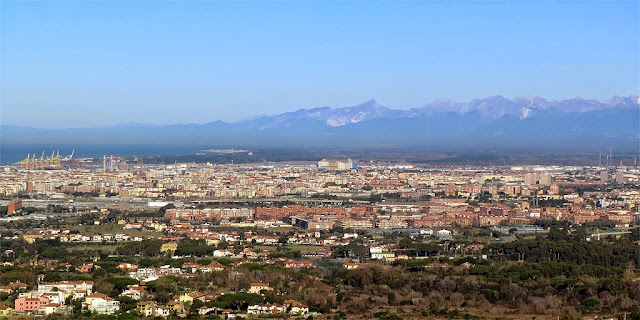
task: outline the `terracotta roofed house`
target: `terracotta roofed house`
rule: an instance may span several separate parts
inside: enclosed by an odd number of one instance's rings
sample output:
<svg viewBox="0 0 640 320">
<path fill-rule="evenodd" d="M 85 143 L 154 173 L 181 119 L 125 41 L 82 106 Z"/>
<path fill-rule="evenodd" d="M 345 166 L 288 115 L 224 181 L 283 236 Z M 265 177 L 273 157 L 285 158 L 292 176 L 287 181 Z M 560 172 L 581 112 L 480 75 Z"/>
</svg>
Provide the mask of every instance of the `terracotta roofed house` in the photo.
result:
<svg viewBox="0 0 640 320">
<path fill-rule="evenodd" d="M 262 290 L 273 290 L 269 285 L 268 283 L 251 283 L 251 285 L 249 291 L 248 290 L 249 293 L 260 294 Z"/>
</svg>

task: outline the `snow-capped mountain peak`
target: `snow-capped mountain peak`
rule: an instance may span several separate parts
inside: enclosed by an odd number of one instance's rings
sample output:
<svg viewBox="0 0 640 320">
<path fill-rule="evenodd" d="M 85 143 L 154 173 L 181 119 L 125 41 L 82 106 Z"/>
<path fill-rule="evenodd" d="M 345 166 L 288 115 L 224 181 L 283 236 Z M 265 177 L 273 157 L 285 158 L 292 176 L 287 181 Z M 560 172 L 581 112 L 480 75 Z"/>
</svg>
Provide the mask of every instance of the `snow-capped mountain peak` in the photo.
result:
<svg viewBox="0 0 640 320">
<path fill-rule="evenodd" d="M 391 110 L 381 105 L 376 100 L 372 99 L 359 105 L 334 109 L 326 107 L 309 109 L 301 109 L 294 112 L 290 112 L 279 115 L 262 117 L 250 121 L 256 123 L 260 123 L 263 128 L 271 127 L 283 122 L 296 119 L 319 120 L 331 126 L 336 127 L 387 116 Z"/>
<path fill-rule="evenodd" d="M 438 99 L 422 107 L 408 110 L 394 110 L 386 108 L 373 99 L 355 106 L 336 108 L 323 107 L 310 109 L 303 109 L 274 116 L 264 116 L 240 122 L 249 123 L 260 129 L 270 128 L 286 122 L 297 120 L 316 120 L 333 127 L 339 127 L 376 119 L 386 119 L 427 117 L 436 114 L 453 112 L 461 115 L 468 114 L 476 114 L 479 120 L 488 121 L 499 119 L 506 116 L 511 116 L 521 119 L 531 118 L 548 109 L 554 109 L 561 113 L 581 113 L 602 110 L 617 106 L 640 106 L 640 97 L 636 96 L 623 97 L 615 96 L 608 101 L 604 102 L 579 98 L 557 101 L 549 101 L 543 98 L 535 96 L 524 96 L 510 99 L 498 95 L 480 99 L 474 99 L 469 102 L 455 102 L 450 99 Z"/>
</svg>

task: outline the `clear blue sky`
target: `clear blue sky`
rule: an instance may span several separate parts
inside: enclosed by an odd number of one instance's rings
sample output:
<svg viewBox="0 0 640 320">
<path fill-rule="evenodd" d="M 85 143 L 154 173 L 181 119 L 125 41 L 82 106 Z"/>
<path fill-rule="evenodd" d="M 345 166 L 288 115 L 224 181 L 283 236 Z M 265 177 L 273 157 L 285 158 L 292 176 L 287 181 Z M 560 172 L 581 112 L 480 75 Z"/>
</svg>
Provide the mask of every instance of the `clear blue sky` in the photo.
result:
<svg viewBox="0 0 640 320">
<path fill-rule="evenodd" d="M 640 88 L 640 2 L 364 2 L 130 2 L 124 1 L 102 2 L 21 2 L 1 1 L 1 123 L 40 127 L 86 127 L 128 122 L 156 124 L 181 123 L 203 123 L 217 120 L 234 121 L 247 117 L 321 106 L 340 107 L 354 105 L 372 98 L 390 108 L 405 109 L 421 106 L 435 99 L 446 98 L 462 101 L 499 94 L 510 98 L 523 95 L 537 95 L 552 99 L 580 97 L 607 100 L 613 95 L 638 95 Z"/>
</svg>

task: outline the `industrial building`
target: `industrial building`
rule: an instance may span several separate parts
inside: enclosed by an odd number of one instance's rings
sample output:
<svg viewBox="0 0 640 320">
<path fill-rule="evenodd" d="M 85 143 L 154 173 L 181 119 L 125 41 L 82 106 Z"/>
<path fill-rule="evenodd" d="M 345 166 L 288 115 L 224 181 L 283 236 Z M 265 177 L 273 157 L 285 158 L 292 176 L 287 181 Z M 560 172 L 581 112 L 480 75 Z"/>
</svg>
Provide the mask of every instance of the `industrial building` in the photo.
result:
<svg viewBox="0 0 640 320">
<path fill-rule="evenodd" d="M 333 161 L 332 161 L 325 159 L 324 159 L 318 162 L 318 168 L 322 169 L 331 170 L 343 170 L 356 169 L 358 168 L 358 164 L 356 162 L 352 162 L 350 158 L 347 162 Z"/>
</svg>

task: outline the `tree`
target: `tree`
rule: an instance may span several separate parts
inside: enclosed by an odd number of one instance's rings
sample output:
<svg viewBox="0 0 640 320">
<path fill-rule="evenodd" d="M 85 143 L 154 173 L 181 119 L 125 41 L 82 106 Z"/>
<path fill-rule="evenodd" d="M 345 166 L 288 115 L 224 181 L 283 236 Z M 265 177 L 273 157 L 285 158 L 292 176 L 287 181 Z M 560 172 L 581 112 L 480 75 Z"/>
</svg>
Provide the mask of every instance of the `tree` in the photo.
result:
<svg viewBox="0 0 640 320">
<path fill-rule="evenodd" d="M 248 304 L 254 304 L 263 302 L 263 298 L 261 295 L 250 293 L 232 293 L 228 294 L 225 294 L 221 296 L 214 302 L 214 306 L 221 308 L 231 308 L 237 310 L 242 309 L 246 309 Z"/>
<path fill-rule="evenodd" d="M 118 297 L 118 301 L 120 301 L 120 307 L 121 311 L 125 312 L 131 310 L 136 309 L 137 301 L 127 296 L 122 296 Z"/>
<path fill-rule="evenodd" d="M 205 240 L 201 239 L 196 240 L 194 239 L 184 239 L 178 243 L 178 247 L 174 254 L 181 256 L 187 255 L 198 256 L 203 256 L 211 253 L 215 248 L 206 244 Z"/>
<path fill-rule="evenodd" d="M 198 299 L 194 299 L 189 308 L 189 311 L 193 313 L 197 313 L 199 308 L 205 305 L 204 304 L 204 303 Z"/>
<path fill-rule="evenodd" d="M 106 278 L 105 280 L 113 285 L 116 290 L 121 291 L 125 290 L 129 285 L 135 285 L 139 284 L 139 281 L 135 279 L 128 277 L 109 277 L 111 278 Z"/>
<path fill-rule="evenodd" d="M 368 248 L 363 245 L 357 241 L 351 241 L 348 245 L 342 246 L 337 246 L 333 248 L 333 252 L 334 256 L 339 257 L 357 259 L 361 260 L 368 255 L 369 251 Z"/>
<path fill-rule="evenodd" d="M 147 283 L 147 287 L 149 291 L 155 294 L 157 300 L 161 302 L 165 302 L 169 300 L 172 296 L 178 292 L 178 284 L 179 278 L 172 276 L 166 276 L 157 280 L 151 281 Z"/>
<path fill-rule="evenodd" d="M 630 238 L 631 241 L 640 241 L 640 227 L 636 227 L 631 231 Z"/>
<path fill-rule="evenodd" d="M 549 240 L 553 241 L 566 240 L 568 239 L 568 233 L 566 229 L 567 228 L 562 228 L 562 229 L 557 226 L 554 225 L 550 227 L 548 236 Z"/>
<path fill-rule="evenodd" d="M 600 308 L 600 302 L 598 299 L 592 298 L 588 298 L 583 300 L 580 304 L 580 306 L 583 312 L 591 312 L 598 311 Z"/>
<path fill-rule="evenodd" d="M 175 207 L 176 206 L 172 204 L 174 203 L 170 203 L 166 205 L 159 209 L 159 212 L 163 217 L 166 212 L 166 210 L 170 209 L 174 209 Z"/>
</svg>

